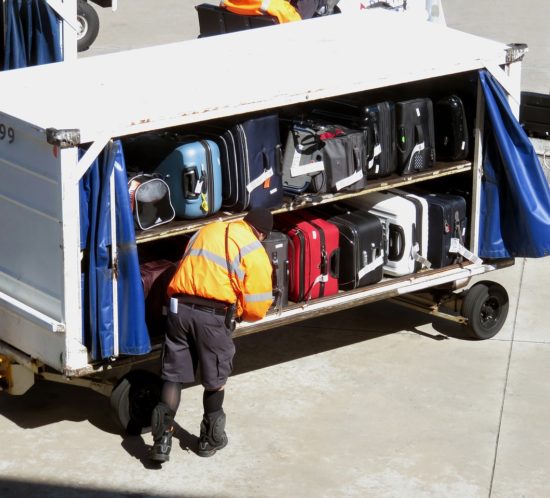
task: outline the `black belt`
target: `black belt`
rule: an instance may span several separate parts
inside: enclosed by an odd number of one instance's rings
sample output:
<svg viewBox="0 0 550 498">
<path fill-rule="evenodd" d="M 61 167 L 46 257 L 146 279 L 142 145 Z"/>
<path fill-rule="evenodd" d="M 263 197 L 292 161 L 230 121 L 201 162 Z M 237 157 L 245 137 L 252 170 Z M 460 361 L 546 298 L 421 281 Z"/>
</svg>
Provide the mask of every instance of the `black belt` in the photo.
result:
<svg viewBox="0 0 550 498">
<path fill-rule="evenodd" d="M 177 299 L 179 303 L 183 304 L 191 308 L 203 311 L 212 313 L 218 315 L 225 315 L 229 308 L 229 304 L 224 302 L 207 299 L 196 296 L 179 294 L 172 296 Z"/>
</svg>

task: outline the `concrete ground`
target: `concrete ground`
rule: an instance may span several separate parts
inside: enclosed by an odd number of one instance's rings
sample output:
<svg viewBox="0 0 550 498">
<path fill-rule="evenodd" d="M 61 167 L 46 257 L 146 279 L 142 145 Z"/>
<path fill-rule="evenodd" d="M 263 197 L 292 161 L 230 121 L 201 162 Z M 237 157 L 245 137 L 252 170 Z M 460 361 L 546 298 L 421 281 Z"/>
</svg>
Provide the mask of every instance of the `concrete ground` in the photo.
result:
<svg viewBox="0 0 550 498">
<path fill-rule="evenodd" d="M 179 427 L 171 461 L 162 468 L 152 466 L 145 458 L 151 435 L 120 437 L 106 399 L 90 390 L 50 383 L 37 384 L 23 397 L 0 396 L 0 497 L 189 497 L 257 498 L 302 497 L 486 497 L 505 498 L 550 496 L 550 429 L 547 421 L 550 399 L 550 258 L 535 260 L 517 259 L 516 265 L 488 276 L 504 284 L 510 295 L 510 312 L 503 330 L 492 340 L 477 342 L 462 339 L 453 326 L 385 302 L 238 339 L 234 374 L 228 385 L 225 405 L 230 445 L 211 459 L 202 459 L 194 453 L 202 411 L 200 387 L 185 389 L 177 419 Z M 543 21 L 549 19 L 550 9 L 547 0 L 531 1 L 529 11 L 512 0 L 498 2 L 502 7 L 497 13 L 491 0 L 477 1 L 475 10 L 456 0 L 444 2 L 448 24 L 504 41 L 526 41 L 533 47 L 525 62 L 524 88 L 542 92 L 550 86 L 548 59 L 548 39 Z M 120 12 L 102 11 L 102 32 L 88 55 L 173 40 L 180 31 L 183 39 L 194 35 L 195 21 L 190 0 L 120 1 Z"/>
</svg>

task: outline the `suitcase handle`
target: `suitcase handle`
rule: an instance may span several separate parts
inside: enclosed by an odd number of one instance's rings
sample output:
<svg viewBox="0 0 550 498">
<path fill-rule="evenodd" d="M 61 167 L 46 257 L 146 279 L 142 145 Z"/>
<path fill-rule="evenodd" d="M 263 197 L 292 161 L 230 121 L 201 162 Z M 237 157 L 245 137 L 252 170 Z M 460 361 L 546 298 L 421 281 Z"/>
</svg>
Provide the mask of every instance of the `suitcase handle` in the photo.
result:
<svg viewBox="0 0 550 498">
<path fill-rule="evenodd" d="M 353 151 L 354 171 L 356 171 L 356 172 L 364 169 L 362 164 L 361 163 L 361 156 L 360 152 L 359 147 L 353 147 Z"/>
<path fill-rule="evenodd" d="M 389 229 L 388 246 L 388 260 L 393 261 L 400 261 L 403 257 L 405 246 L 405 234 L 402 226 L 395 225 L 390 223 Z"/>
<path fill-rule="evenodd" d="M 270 156 L 264 148 L 262 151 L 263 168 L 265 172 L 271 170 L 280 176 L 282 176 L 283 170 L 283 157 L 281 148 L 281 144 L 277 144 L 274 151 L 275 155 L 275 163 L 274 167 L 271 165 Z"/>
<path fill-rule="evenodd" d="M 196 192 L 197 185 L 198 181 L 198 173 L 195 167 L 193 169 L 186 171 L 182 174 L 182 189 L 185 199 L 197 199 L 200 194 Z"/>
<path fill-rule="evenodd" d="M 339 278 L 340 262 L 340 248 L 336 248 L 331 254 L 330 257 L 330 261 L 329 270 L 330 274 L 333 278 L 337 279 Z"/>
<path fill-rule="evenodd" d="M 318 135 L 313 128 L 300 126 L 300 131 L 307 135 L 303 136 L 301 140 L 295 128 L 291 126 L 291 132 L 293 135 L 295 146 L 296 151 L 302 154 L 308 155 L 312 155 L 316 151 L 320 149 L 322 144 L 320 139 Z"/>
</svg>

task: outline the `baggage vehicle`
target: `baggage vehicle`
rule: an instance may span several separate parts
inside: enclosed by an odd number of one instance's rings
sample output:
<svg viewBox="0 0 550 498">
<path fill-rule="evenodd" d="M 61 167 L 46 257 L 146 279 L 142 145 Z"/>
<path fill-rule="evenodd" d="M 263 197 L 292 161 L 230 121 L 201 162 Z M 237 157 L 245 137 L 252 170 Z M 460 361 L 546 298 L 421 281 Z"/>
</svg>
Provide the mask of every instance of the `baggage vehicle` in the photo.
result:
<svg viewBox="0 0 550 498">
<path fill-rule="evenodd" d="M 135 234 L 132 220 L 121 207 L 129 203 L 123 155 L 117 139 L 140 133 L 175 128 L 192 132 L 194 127 L 227 119 L 239 120 L 250 113 L 294 112 L 307 102 L 353 94 L 369 100 L 384 90 L 401 101 L 416 95 L 428 98 L 433 87 L 455 93 L 466 87 L 476 95 L 476 138 L 470 160 L 434 164 L 432 168 L 407 176 L 392 175 L 370 181 L 361 191 L 325 192 L 314 198 L 288 199 L 271 208 L 276 215 L 372 194 L 380 191 L 420 184 L 429 192 L 437 181 L 469 186 L 467 254 L 463 263 L 383 279 L 377 283 L 314 298 L 305 303 L 290 302 L 280 313 L 271 313 L 256 323 L 239 322 L 234 333 L 236 337 L 389 298 L 460 323 L 474 339 L 495 336 L 505 321 L 508 304 L 505 289 L 486 281 L 460 293 L 471 278 L 513 264 L 512 256 L 489 257 L 482 252 L 485 234 L 481 217 L 482 170 L 486 171 L 484 113 L 492 108 L 484 92 L 497 80 L 506 88 L 514 88 L 504 70 L 519 64 L 520 57 L 506 45 L 431 24 L 414 21 L 414 36 L 407 40 L 407 52 L 424 56 L 403 58 L 403 46 L 395 43 L 395 33 L 413 29 L 409 18 L 373 8 L 368 15 L 334 15 L 293 23 L 0 73 L 0 227 L 0 382 L 7 393 L 24 393 L 36 380 L 45 379 L 90 387 L 109 396 L 123 428 L 144 430 L 150 423 L 150 411 L 158 399 L 158 375 L 143 367 L 149 361 L 157 365 L 162 341 L 149 335 L 145 326 L 143 289 L 139 272 L 140 254 L 157 241 L 192 233 L 212 219 L 177 220 Z M 265 57 L 265 47 L 276 46 L 278 53 L 292 54 L 305 38 L 311 46 L 324 48 L 308 51 L 308 67 L 321 68 L 331 61 L 330 70 L 306 70 L 300 57 L 289 57 L 275 67 L 272 57 Z M 186 82 L 176 61 L 184 61 L 188 67 L 202 67 Z M 240 219 L 246 213 L 236 210 L 214 213 L 214 219 Z M 88 284 L 94 277 L 100 292 L 92 299 Z M 79 105 L 63 105 L 48 96 L 61 94 L 64 102 L 79 102 Z M 368 64 L 356 64 L 372 46 Z M 215 59 L 215 66 L 203 63 Z"/>
</svg>

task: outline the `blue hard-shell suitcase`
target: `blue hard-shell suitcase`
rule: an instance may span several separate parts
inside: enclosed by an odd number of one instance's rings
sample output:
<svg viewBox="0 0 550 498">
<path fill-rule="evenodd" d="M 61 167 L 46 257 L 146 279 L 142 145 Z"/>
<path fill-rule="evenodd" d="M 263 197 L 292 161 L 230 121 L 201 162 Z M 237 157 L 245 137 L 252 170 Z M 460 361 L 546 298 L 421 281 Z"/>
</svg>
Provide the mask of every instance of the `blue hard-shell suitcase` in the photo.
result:
<svg viewBox="0 0 550 498">
<path fill-rule="evenodd" d="M 155 171 L 163 177 L 170 188 L 172 203 L 176 212 L 176 217 L 190 219 L 205 217 L 220 210 L 222 203 L 222 177 L 219 146 L 213 141 L 208 139 L 198 140 L 194 139 L 187 142 L 181 143 L 158 165 Z"/>
</svg>

